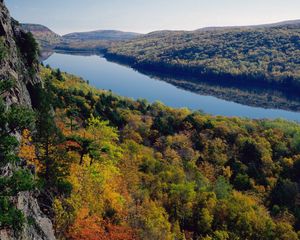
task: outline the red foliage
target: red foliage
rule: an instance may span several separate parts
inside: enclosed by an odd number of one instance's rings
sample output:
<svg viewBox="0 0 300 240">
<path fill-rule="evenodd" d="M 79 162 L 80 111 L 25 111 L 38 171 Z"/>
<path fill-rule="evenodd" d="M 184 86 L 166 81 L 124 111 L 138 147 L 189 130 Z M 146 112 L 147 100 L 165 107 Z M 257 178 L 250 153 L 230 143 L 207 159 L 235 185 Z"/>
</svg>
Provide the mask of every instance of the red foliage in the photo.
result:
<svg viewBox="0 0 300 240">
<path fill-rule="evenodd" d="M 137 236 L 131 228 L 122 226 L 110 225 L 110 223 L 107 227 L 106 237 L 105 240 L 112 240 L 110 239 L 117 240 L 137 240 L 138 238 Z"/>
</svg>

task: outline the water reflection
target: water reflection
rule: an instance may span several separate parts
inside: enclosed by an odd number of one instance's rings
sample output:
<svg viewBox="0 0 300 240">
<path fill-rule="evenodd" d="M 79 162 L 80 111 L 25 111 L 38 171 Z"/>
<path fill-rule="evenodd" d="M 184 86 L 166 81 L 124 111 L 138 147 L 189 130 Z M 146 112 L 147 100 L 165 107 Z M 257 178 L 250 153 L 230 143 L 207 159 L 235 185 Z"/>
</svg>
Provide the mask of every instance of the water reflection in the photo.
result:
<svg viewBox="0 0 300 240">
<path fill-rule="evenodd" d="M 58 67 L 62 70 L 78 75 L 90 81 L 90 83 L 96 87 L 111 90 L 116 93 L 125 96 L 135 98 L 144 98 L 151 102 L 159 100 L 170 106 L 177 107 L 186 107 L 197 110 L 200 109 L 208 113 L 216 115 L 235 116 L 240 116 L 254 118 L 286 118 L 290 120 L 300 120 L 300 97 L 283 91 L 260 88 L 254 88 L 235 86 L 230 86 L 226 84 L 210 83 L 193 79 L 179 78 L 158 74 L 146 72 L 138 72 L 125 66 L 108 61 L 101 56 L 95 56 L 94 53 L 84 52 L 61 52 L 51 55 L 47 54 L 43 55 L 49 57 L 43 63 L 49 64 L 53 67 Z"/>
</svg>

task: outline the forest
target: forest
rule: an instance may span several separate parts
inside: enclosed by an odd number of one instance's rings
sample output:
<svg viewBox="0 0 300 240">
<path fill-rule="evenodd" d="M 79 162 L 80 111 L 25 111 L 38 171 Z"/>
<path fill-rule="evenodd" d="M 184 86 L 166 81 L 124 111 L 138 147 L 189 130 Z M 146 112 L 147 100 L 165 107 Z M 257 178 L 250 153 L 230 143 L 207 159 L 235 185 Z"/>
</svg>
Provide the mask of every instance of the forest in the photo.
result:
<svg viewBox="0 0 300 240">
<path fill-rule="evenodd" d="M 247 239 L 279 239 L 288 240 L 299 239 L 300 220 L 299 211 L 300 198 L 298 185 L 300 166 L 300 128 L 298 124 L 281 120 L 254 120 L 238 118 L 215 117 L 184 109 L 174 109 L 157 102 L 151 104 L 141 99 L 137 101 L 117 96 L 108 91 L 93 89 L 84 79 L 46 67 L 40 68 L 44 86 L 37 86 L 32 90 L 35 115 L 35 129 L 24 129 L 20 146 L 19 157 L 25 161 L 28 166 L 34 166 L 34 178 L 29 178 L 23 188 L 33 185 L 40 190 L 39 202 L 43 210 L 53 221 L 58 239 L 145 239 L 153 240 L 214 239 L 218 240 Z M 19 173 L 17 177 L 28 179 L 28 174 Z"/>
<path fill-rule="evenodd" d="M 299 58 L 300 36 L 299 23 L 295 24 L 263 26 L 259 27 L 246 27 L 201 29 L 196 31 L 162 31 L 154 32 L 129 41 L 116 44 L 107 49 L 106 55 L 108 58 L 115 59 L 128 63 L 135 68 L 143 70 L 150 70 L 155 72 L 170 73 L 178 75 L 198 77 L 201 80 L 238 83 L 242 85 L 264 85 L 292 90 L 299 89 L 300 69 Z"/>
<path fill-rule="evenodd" d="M 17 40 L 18 52 L 30 76 L 38 75 L 41 81 L 28 87 L 32 107 L 14 104 L 8 107 L 2 98 L 0 102 L 0 158 L 2 174 L 0 178 L 0 229 L 12 229 L 16 232 L 21 232 L 25 225 L 37 226 L 36 218 L 27 217 L 16 205 L 16 199 L 21 192 L 30 191 L 34 193 L 44 214 L 52 221 L 57 239 L 84 240 L 255 240 L 296 240 L 300 238 L 300 194 L 299 185 L 300 163 L 300 124 L 283 120 L 255 120 L 233 117 L 212 116 L 185 108 L 175 109 L 158 102 L 150 103 L 143 99 L 135 100 L 118 96 L 109 91 L 95 89 L 85 80 L 46 66 L 37 67 L 38 47 L 31 33 L 21 32 Z M 5 93 L 16 87 L 16 79 L 6 79 L 0 83 L 0 94 Z M 9 54 L 9 50 L 4 40 L 0 38 L 0 62 Z"/>
</svg>

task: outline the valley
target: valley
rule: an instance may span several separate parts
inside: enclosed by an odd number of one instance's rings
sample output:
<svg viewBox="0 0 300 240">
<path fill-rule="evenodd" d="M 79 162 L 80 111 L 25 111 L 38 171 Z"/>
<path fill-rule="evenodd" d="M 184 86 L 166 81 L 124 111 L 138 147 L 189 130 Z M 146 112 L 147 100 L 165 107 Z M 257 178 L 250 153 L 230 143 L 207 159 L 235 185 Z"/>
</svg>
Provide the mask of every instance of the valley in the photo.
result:
<svg viewBox="0 0 300 240">
<path fill-rule="evenodd" d="M 212 115 L 222 115 L 231 117 L 235 116 L 251 118 L 272 118 L 270 119 L 283 118 L 295 121 L 300 121 L 300 101 L 298 96 L 289 95 L 279 91 L 262 88 L 250 89 L 227 85 L 220 85 L 204 81 L 200 83 L 192 79 L 180 78 L 170 75 L 163 75 L 146 72 L 138 72 L 126 65 L 109 61 L 102 55 L 86 52 L 72 53 L 68 51 L 60 51 L 50 56 L 48 59 L 44 60 L 44 64 L 77 75 L 89 80 L 90 84 L 96 88 L 110 90 L 117 94 L 135 99 L 145 99 L 150 102 L 160 101 L 169 106 L 176 107 L 186 107 L 193 110 L 199 110 Z"/>
<path fill-rule="evenodd" d="M 0 240 L 300 240 L 300 20 L 277 22 L 273 19 L 297 18 L 300 2 L 287 0 L 283 3 L 274 1 L 226 1 L 202 1 L 182 0 L 162 1 L 79 1 L 28 1 L 0 0 Z M 43 25 L 19 23 L 24 22 L 36 22 L 51 26 L 55 31 Z M 204 28 L 193 30 L 200 21 Z M 249 16 L 251 25 L 242 26 Z M 229 26 L 212 25 L 219 21 Z M 98 28 L 103 29 L 125 29 L 85 31 Z M 6 3 L 15 17 L 11 17 Z M 251 24 L 257 22 L 266 22 L 260 25 Z M 152 29 L 175 29 L 154 31 Z"/>
<path fill-rule="evenodd" d="M 95 54 L 104 57 L 110 61 L 133 68 L 141 73 L 172 84 L 178 87 L 200 95 L 212 96 L 225 100 L 254 107 L 261 107 L 267 109 L 279 109 L 298 112 L 300 108 L 299 99 L 298 78 L 299 66 L 297 58 L 299 51 L 298 47 L 300 43 L 299 32 L 300 22 L 296 20 L 265 25 L 238 27 L 225 27 L 205 28 L 194 31 L 160 31 L 147 34 L 141 34 L 107 30 L 78 33 L 73 33 L 62 36 L 56 41 L 58 35 L 50 30 L 41 33 L 32 31 L 42 46 L 42 60 L 48 58 L 54 51 L 64 53 L 78 53 L 86 55 Z M 280 47 L 283 44 L 287 48 L 283 51 Z M 23 25 L 29 30 L 32 25 Z"/>
</svg>

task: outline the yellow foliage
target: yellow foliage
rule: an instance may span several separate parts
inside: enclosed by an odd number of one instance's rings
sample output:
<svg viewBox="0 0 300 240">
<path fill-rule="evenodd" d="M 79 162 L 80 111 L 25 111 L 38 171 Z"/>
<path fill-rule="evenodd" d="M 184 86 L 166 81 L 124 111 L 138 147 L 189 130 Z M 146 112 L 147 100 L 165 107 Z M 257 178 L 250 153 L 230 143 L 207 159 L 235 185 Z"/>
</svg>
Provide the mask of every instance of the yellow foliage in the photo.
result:
<svg viewBox="0 0 300 240">
<path fill-rule="evenodd" d="M 84 207 L 89 210 L 92 214 L 96 214 L 98 216 L 102 216 L 105 211 L 107 207 L 111 208 L 117 211 L 122 211 L 124 203 L 124 199 L 120 194 L 118 190 L 118 181 L 119 171 L 114 165 L 105 163 L 107 164 L 94 163 L 93 165 L 85 164 L 84 165 L 72 164 L 70 169 L 70 173 L 69 180 L 73 187 L 72 193 L 70 197 L 67 201 L 73 206 L 76 212 L 77 212 Z M 88 157 L 85 157 L 84 161 L 89 163 Z M 109 203 L 109 206 L 106 205 Z"/>
<path fill-rule="evenodd" d="M 58 236 L 63 236 L 66 231 L 71 223 L 72 223 L 75 217 L 72 211 L 68 211 L 63 205 L 62 201 L 58 199 L 55 199 L 53 203 L 53 209 L 55 214 L 54 225 L 56 232 Z"/>
<path fill-rule="evenodd" d="M 40 162 L 38 160 L 36 154 L 36 150 L 34 145 L 32 142 L 32 138 L 29 130 L 27 129 L 25 129 L 22 134 L 22 138 L 19 151 L 19 157 L 25 160 L 27 164 L 27 165 L 31 165 L 35 166 L 37 172 L 40 172 L 42 168 L 42 166 Z"/>
</svg>

